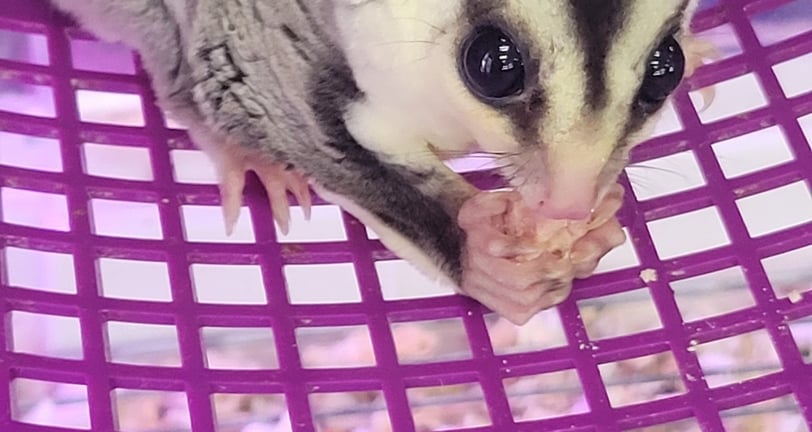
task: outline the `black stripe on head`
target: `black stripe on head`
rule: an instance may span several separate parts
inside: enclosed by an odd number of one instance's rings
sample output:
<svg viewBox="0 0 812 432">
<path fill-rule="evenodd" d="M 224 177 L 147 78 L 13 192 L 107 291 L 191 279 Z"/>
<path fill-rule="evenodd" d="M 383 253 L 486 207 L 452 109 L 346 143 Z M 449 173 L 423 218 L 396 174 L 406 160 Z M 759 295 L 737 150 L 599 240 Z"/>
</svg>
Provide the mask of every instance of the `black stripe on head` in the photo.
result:
<svg viewBox="0 0 812 432">
<path fill-rule="evenodd" d="M 470 24 L 475 25 L 481 22 L 488 17 L 492 11 L 496 10 L 505 4 L 505 0 L 467 0 L 463 11 L 464 17 Z"/>
<path fill-rule="evenodd" d="M 570 0 L 570 3 L 583 48 L 586 62 L 584 71 L 587 79 L 587 101 L 592 109 L 599 109 L 606 103 L 606 57 L 610 48 L 611 42 L 625 22 L 626 12 L 629 5 L 629 0 Z"/>
</svg>

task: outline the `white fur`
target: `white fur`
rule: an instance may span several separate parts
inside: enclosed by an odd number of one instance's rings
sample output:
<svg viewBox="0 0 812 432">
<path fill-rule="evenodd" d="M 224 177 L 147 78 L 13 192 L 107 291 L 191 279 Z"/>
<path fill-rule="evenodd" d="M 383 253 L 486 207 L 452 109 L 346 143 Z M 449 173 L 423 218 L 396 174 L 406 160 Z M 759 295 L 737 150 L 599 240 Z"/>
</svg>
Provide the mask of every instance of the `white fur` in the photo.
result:
<svg viewBox="0 0 812 432">
<path fill-rule="evenodd" d="M 519 173 L 521 188 L 527 200 L 539 203 L 544 197 L 562 207 L 583 205 L 594 200 L 619 171 L 618 165 L 610 162 L 627 119 L 627 114 L 645 70 L 644 61 L 653 47 L 664 22 L 675 13 L 682 2 L 678 0 L 640 0 L 634 1 L 630 21 L 615 37 L 608 55 L 608 84 L 610 88 L 607 109 L 593 114 L 586 109 L 586 78 L 583 72 L 585 59 L 575 33 L 577 26 L 565 0 L 506 0 L 503 12 L 513 31 L 538 50 L 524 55 L 536 57 L 541 63 L 540 79 L 545 85 L 545 101 L 549 109 L 540 125 L 538 149 L 534 151 L 522 149 L 513 134 L 511 118 L 474 98 L 460 79 L 457 68 L 459 41 L 468 30 L 462 11 L 463 0 L 385 0 L 354 2 L 350 7 L 345 0 L 335 11 L 340 42 L 356 75 L 358 85 L 366 93 L 368 109 L 382 124 L 397 124 L 410 138 L 361 142 L 376 151 L 400 159 L 410 152 L 403 147 L 414 143 L 413 151 L 422 152 L 428 142 L 442 153 L 457 154 L 475 149 L 494 152 L 522 152 L 519 160 L 526 168 Z M 362 127 L 384 128 L 371 119 Z"/>
</svg>

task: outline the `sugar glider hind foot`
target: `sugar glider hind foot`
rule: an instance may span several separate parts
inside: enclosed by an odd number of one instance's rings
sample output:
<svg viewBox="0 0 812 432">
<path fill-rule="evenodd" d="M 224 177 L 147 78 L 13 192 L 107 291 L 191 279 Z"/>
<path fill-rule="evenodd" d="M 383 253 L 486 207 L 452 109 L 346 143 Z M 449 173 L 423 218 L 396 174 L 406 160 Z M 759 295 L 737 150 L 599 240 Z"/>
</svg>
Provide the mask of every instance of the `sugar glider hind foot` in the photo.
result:
<svg viewBox="0 0 812 432">
<path fill-rule="evenodd" d="M 190 132 L 194 141 L 210 156 L 218 175 L 222 210 L 227 234 L 231 235 L 239 218 L 245 184 L 245 176 L 248 171 L 253 171 L 258 177 L 266 192 L 274 219 L 282 234 L 288 234 L 290 227 L 290 207 L 287 195 L 288 191 L 294 196 L 304 212 L 305 219 L 310 219 L 311 214 L 312 200 L 308 180 L 291 165 L 274 161 L 265 154 L 249 150 L 224 138 L 217 139 L 217 145 L 212 145 L 213 137 L 197 132 Z"/>
<path fill-rule="evenodd" d="M 266 192 L 274 220 L 282 234 L 288 234 L 290 227 L 290 207 L 287 195 L 288 191 L 294 196 L 303 210 L 305 219 L 310 219 L 312 200 L 307 180 L 291 166 L 258 157 L 251 157 L 245 158 L 229 154 L 221 164 L 219 175 L 221 179 L 220 184 L 221 201 L 227 234 L 231 235 L 239 216 L 243 192 L 245 184 L 245 175 L 247 171 L 253 171 L 258 177 Z"/>
</svg>

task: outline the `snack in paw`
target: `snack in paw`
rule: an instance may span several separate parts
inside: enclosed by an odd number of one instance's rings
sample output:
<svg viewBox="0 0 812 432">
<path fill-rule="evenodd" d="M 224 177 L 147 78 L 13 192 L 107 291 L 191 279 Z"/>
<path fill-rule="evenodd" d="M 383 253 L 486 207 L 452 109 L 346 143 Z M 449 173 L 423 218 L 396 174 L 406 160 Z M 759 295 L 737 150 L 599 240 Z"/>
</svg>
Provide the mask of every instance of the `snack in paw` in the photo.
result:
<svg viewBox="0 0 812 432">
<path fill-rule="evenodd" d="M 588 277 L 605 254 L 625 240 L 625 236 L 615 216 L 622 202 L 622 189 L 615 184 L 588 220 L 572 221 L 541 219 L 524 204 L 517 192 L 484 192 L 475 196 L 463 205 L 458 220 L 467 237 L 463 260 L 463 279 L 461 288 L 464 293 L 474 298 L 515 324 L 522 324 L 538 312 L 558 304 L 569 295 L 574 278 Z"/>
</svg>

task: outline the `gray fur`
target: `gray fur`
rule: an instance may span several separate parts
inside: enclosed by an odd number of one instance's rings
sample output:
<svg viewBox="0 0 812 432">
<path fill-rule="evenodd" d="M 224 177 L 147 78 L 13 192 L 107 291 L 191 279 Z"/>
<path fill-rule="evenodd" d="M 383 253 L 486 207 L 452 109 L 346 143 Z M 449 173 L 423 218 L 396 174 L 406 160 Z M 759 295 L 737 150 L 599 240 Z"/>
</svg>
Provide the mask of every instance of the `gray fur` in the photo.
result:
<svg viewBox="0 0 812 432">
<path fill-rule="evenodd" d="M 106 39 L 122 40 L 140 53 L 152 78 L 159 104 L 188 128 L 200 147 L 225 146 L 226 141 L 297 168 L 322 187 L 366 211 L 427 255 L 436 268 L 458 284 L 461 280 L 465 235 L 455 221 L 462 203 L 476 191 L 437 159 L 423 163 L 370 150 L 377 147 L 365 141 L 362 146 L 349 131 L 347 112 L 367 101 L 363 88 L 376 97 L 374 84 L 390 85 L 388 68 L 378 76 L 379 80 L 364 80 L 366 54 L 346 48 L 366 36 L 339 43 L 340 33 L 355 24 L 354 20 L 333 22 L 333 8 L 391 7 L 409 9 L 408 2 L 377 3 L 373 0 L 54 0 L 57 5 L 76 16 L 83 25 Z M 543 143 L 547 117 L 560 120 L 550 129 L 555 132 L 588 123 L 606 95 L 605 52 L 610 38 L 624 22 L 624 11 L 631 0 L 609 0 L 604 8 L 591 9 L 587 0 L 570 0 L 564 14 L 572 15 L 581 23 L 579 43 L 560 49 L 554 44 L 534 46 L 534 40 L 528 41 L 526 65 L 534 80 L 528 83 L 530 91 L 498 109 L 512 125 L 512 134 L 523 154 L 519 173 L 531 185 L 541 177 L 552 144 L 560 151 L 569 137 L 557 137 L 559 143 Z M 502 17 L 499 10 L 507 2 L 494 0 L 463 0 L 460 16 L 446 17 L 447 23 L 427 24 L 445 34 L 445 27 L 467 21 L 469 28 L 484 23 L 516 21 L 517 33 L 532 35 L 532 27 L 521 27 L 522 19 Z M 579 48 L 588 52 L 586 66 L 561 80 L 547 83 L 546 76 L 557 68 L 542 68 L 543 55 L 555 58 L 557 53 Z M 574 114 L 564 120 L 547 114 L 567 103 L 580 109 L 581 99 L 555 99 L 555 90 L 580 79 L 588 88 L 589 115 Z M 609 163 L 591 175 L 614 179 L 623 166 Z M 603 123 L 642 125 L 642 116 L 620 116 L 618 121 Z M 608 151 L 624 151 L 629 128 Z M 473 139 L 478 122 L 471 121 L 466 126 Z M 432 87 L 420 95 L 426 100 L 437 94 Z M 608 16 L 613 18 L 596 31 L 592 27 Z M 432 77 L 422 76 L 414 83 L 434 82 Z M 432 136 L 462 138 L 433 131 Z M 426 13 L 431 3 L 416 3 Z M 578 157 L 573 168 L 588 165 Z M 421 137 L 414 150 L 429 143 Z M 375 18 L 368 18 L 369 28 L 376 28 Z M 597 135 L 579 139 L 597 142 Z M 410 41 L 431 46 L 434 41 Z M 541 7 L 531 1 L 523 6 Z M 399 81 L 411 90 L 407 80 Z M 398 21 L 394 18 L 381 29 Z M 470 118 L 490 119 L 490 115 Z M 371 102 L 367 107 L 381 108 Z"/>
<path fill-rule="evenodd" d="M 88 29 L 107 39 L 117 40 L 119 34 L 133 35 L 121 39 L 139 52 L 152 79 L 161 105 L 200 136 L 200 128 L 208 130 L 210 136 L 227 136 L 244 147 L 258 150 L 276 161 L 292 164 L 329 191 L 349 199 L 412 242 L 427 254 L 446 275 L 458 283 L 462 272 L 461 261 L 464 233 L 456 224 L 456 214 L 464 199 L 454 179 L 447 180 L 433 173 L 388 163 L 358 144 L 345 128 L 343 116 L 347 104 L 364 96 L 356 86 L 350 69 L 325 30 L 333 24 L 320 14 L 325 6 L 319 0 L 55 0 L 56 4 L 75 15 Z"/>
</svg>

